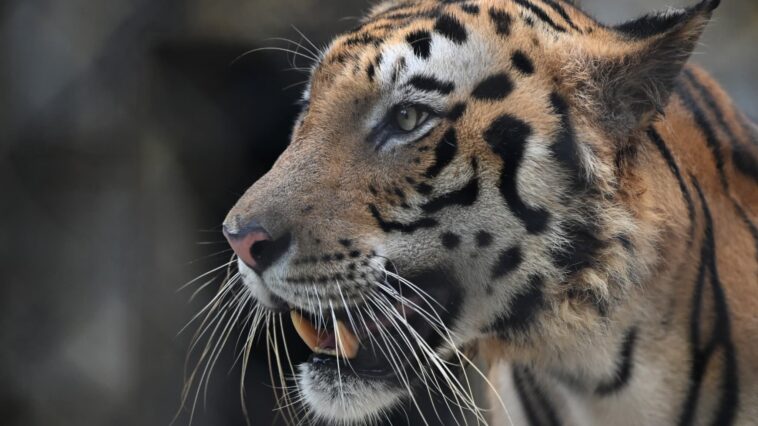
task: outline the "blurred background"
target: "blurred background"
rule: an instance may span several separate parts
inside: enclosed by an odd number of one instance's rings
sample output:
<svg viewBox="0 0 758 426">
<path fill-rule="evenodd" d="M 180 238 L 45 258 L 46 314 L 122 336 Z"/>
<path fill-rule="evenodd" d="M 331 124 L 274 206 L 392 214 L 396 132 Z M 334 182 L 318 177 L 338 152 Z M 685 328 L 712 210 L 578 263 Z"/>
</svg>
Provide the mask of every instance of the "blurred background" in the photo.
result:
<svg viewBox="0 0 758 426">
<path fill-rule="evenodd" d="M 212 296 L 213 284 L 190 302 L 193 289 L 177 292 L 183 284 L 229 259 L 219 226 L 226 212 L 244 190 L 266 171 L 285 147 L 305 74 L 287 69 L 308 65 L 306 61 L 281 52 L 242 53 L 265 46 L 292 47 L 274 37 L 303 41 L 295 27 L 321 47 L 336 33 L 349 29 L 370 4 L 360 0 L 65 0 L 6 0 L 0 3 L 0 269 L 0 423 L 7 425 L 168 425 L 179 407 L 185 359 L 191 333 L 177 333 Z M 749 115 L 758 117 L 758 52 L 758 3 L 753 0 L 731 0 L 722 3 L 694 59 L 711 71 Z M 239 398 L 240 366 L 234 365 L 234 340 L 220 358 L 209 387 L 207 403 L 198 405 L 193 425 L 245 425 Z M 268 425 L 276 421 L 264 350 L 256 350 L 247 373 L 247 403 L 253 425 Z M 649 10 L 694 3 L 679 1 L 666 5 L 653 0 L 583 0 L 585 9 L 607 23 L 615 23 Z M 301 359 L 305 353 L 296 339 L 290 346 Z M 391 420 L 392 424 L 416 423 L 402 415 Z M 186 425 L 190 418 L 184 412 L 174 424 Z"/>
</svg>

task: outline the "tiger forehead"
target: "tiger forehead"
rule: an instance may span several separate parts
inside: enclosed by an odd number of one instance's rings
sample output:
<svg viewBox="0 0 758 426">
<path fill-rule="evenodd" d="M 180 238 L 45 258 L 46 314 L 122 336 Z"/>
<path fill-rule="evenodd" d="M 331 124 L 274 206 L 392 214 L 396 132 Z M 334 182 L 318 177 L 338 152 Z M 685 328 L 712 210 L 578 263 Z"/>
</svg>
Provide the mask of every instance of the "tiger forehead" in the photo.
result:
<svg viewBox="0 0 758 426">
<path fill-rule="evenodd" d="M 382 47 L 407 42 L 418 56 L 428 58 L 432 35 L 440 36 L 461 44 L 465 43 L 471 31 L 478 31 L 486 37 L 491 37 L 497 42 L 506 38 L 538 44 L 540 38 L 592 34 L 600 27 L 598 23 L 568 1 L 554 0 L 424 0 L 407 2 L 390 2 L 377 6 L 358 27 L 336 39 L 318 68 L 345 67 L 352 66 L 354 73 L 364 67 L 370 80 L 381 58 Z M 361 68 L 361 61 L 369 62 Z"/>
</svg>

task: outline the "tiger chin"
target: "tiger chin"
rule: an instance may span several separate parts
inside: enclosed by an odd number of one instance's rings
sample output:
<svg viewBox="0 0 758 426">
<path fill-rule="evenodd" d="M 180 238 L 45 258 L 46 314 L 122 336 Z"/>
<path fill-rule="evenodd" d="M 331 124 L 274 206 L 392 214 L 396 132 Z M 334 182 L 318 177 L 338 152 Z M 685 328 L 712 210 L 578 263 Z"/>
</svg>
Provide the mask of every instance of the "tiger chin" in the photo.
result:
<svg viewBox="0 0 758 426">
<path fill-rule="evenodd" d="M 602 25 L 567 0 L 390 0 L 375 6 L 354 30 L 337 37 L 326 50 L 317 51 L 290 144 L 273 167 L 243 195 L 225 218 L 223 231 L 235 253 L 238 270 L 222 287 L 222 295 L 236 295 L 236 306 L 252 300 L 251 324 L 267 326 L 265 340 L 278 346 L 278 320 L 290 321 L 313 353 L 307 362 L 297 366 L 294 385 L 282 376 L 282 385 L 295 393 L 282 402 L 303 403 L 310 419 L 347 424 L 372 423 L 400 404 L 431 393 L 443 396 L 435 410 L 467 413 L 485 424 L 750 424 L 758 415 L 758 318 L 753 314 L 758 307 L 758 147 L 755 127 L 710 77 L 687 61 L 719 1 L 706 0 L 687 8 L 652 14 L 615 26 Z M 490 400 L 476 402 L 470 386 L 475 379 L 486 383 Z M 486 372 L 472 367 L 475 354 L 485 361 Z M 288 354 L 274 356 L 280 372 Z"/>
</svg>

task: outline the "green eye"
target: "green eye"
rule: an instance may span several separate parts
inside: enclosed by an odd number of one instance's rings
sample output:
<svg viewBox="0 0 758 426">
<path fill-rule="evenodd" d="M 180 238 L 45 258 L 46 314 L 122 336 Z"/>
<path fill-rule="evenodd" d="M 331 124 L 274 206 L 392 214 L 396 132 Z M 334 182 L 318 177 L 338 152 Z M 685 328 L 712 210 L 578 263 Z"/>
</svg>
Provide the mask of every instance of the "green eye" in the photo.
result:
<svg viewBox="0 0 758 426">
<path fill-rule="evenodd" d="M 425 121 L 429 114 L 413 106 L 404 106 L 397 109 L 395 119 L 398 128 L 406 132 L 410 132 L 414 130 Z"/>
</svg>

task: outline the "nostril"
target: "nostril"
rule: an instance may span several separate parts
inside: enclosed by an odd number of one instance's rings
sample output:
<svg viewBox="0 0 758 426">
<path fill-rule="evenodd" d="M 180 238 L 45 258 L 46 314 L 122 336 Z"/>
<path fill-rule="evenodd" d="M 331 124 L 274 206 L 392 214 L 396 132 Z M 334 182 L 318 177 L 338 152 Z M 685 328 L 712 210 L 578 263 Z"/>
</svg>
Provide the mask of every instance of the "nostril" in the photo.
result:
<svg viewBox="0 0 758 426">
<path fill-rule="evenodd" d="M 250 248 L 250 253 L 260 271 L 264 270 L 279 259 L 289 249 L 291 242 L 291 233 L 287 233 L 274 240 L 271 239 L 255 241 Z"/>
<path fill-rule="evenodd" d="M 234 252 L 244 263 L 257 272 L 261 273 L 279 259 L 290 247 L 292 238 L 289 232 L 285 233 L 277 238 L 273 238 L 258 222 L 252 221 L 245 226 L 237 230 L 231 227 L 223 226 L 223 232 Z"/>
<path fill-rule="evenodd" d="M 252 254 L 252 247 L 260 242 L 272 240 L 270 234 L 259 224 L 253 221 L 243 227 L 236 229 L 224 225 L 223 232 L 235 254 L 247 265 L 258 272 L 262 271 L 261 266 Z"/>
</svg>

